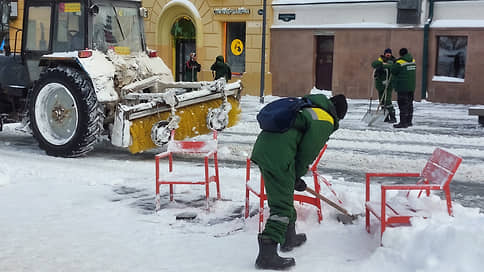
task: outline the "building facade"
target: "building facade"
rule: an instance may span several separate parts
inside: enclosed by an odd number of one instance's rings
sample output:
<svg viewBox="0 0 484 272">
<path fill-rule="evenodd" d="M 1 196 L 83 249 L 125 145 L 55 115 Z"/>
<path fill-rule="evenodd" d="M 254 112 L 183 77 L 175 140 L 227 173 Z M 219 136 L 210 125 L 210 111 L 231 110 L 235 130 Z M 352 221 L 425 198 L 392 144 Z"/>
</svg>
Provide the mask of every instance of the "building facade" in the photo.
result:
<svg viewBox="0 0 484 272">
<path fill-rule="evenodd" d="M 398 57 L 398 50 L 403 47 L 408 49 L 417 62 L 417 89 L 415 95 L 417 100 L 424 98 L 434 102 L 480 104 L 484 104 L 484 91 L 481 87 L 484 83 L 484 77 L 480 76 L 484 69 L 483 43 L 484 35 L 484 1 L 372 0 L 349 1 L 345 0 L 273 0 L 272 4 L 273 12 L 273 21 L 271 29 L 271 63 L 270 68 L 273 75 L 273 94 L 283 96 L 297 96 L 305 94 L 312 88 L 331 90 L 335 93 L 342 93 L 352 98 L 368 98 L 372 87 L 372 73 L 371 62 L 383 54 L 384 48 L 392 48 L 394 56 Z"/>
<path fill-rule="evenodd" d="M 148 8 L 149 14 L 145 21 L 145 30 L 148 48 L 158 50 L 159 55 L 172 70 L 176 80 L 183 80 L 184 66 L 191 52 L 195 52 L 202 69 L 197 80 L 212 80 L 213 76 L 210 68 L 217 56 L 222 55 L 231 68 L 232 72 L 232 80 L 242 79 L 245 94 L 259 95 L 260 91 L 261 58 L 262 46 L 262 27 L 263 17 L 260 13 L 262 8 L 262 1 L 248 0 L 142 0 L 143 6 Z M 268 2 L 265 70 L 265 94 L 270 94 L 271 86 L 271 74 L 269 69 L 270 57 L 269 59 L 270 37 L 269 27 L 272 17 L 269 0 Z"/>
</svg>

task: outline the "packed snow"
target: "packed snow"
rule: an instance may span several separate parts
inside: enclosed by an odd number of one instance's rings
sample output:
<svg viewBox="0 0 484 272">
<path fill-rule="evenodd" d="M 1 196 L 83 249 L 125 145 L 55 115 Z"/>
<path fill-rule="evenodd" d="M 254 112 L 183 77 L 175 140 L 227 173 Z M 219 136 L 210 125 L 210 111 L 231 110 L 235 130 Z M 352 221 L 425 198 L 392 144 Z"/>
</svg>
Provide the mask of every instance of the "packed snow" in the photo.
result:
<svg viewBox="0 0 484 272">
<path fill-rule="evenodd" d="M 0 271 L 253 271 L 257 254 L 258 198 L 250 194 L 250 217 L 244 221 L 245 185 L 245 161 L 259 132 L 255 116 L 263 105 L 259 104 L 259 97 L 243 96 L 241 101 L 242 115 L 239 124 L 220 133 L 218 147 L 222 199 L 215 201 L 215 186 L 211 183 L 209 211 L 204 200 L 204 186 L 180 185 L 175 187 L 174 203 L 169 201 L 168 186 L 161 186 L 161 210 L 155 213 L 155 155 L 164 149 L 132 155 L 126 150 L 110 146 L 106 141 L 85 157 L 73 159 L 50 157 L 40 150 L 32 136 L 16 130 L 20 124 L 7 124 L 0 136 Z M 411 200 L 428 209 L 430 218 L 414 218 L 411 226 L 386 229 L 380 245 L 379 223 L 372 217 L 371 235 L 365 231 L 365 218 L 361 217 L 351 225 L 343 225 L 336 220 L 337 211 L 323 202 L 323 221 L 318 224 L 315 207 L 295 203 L 298 212 L 297 231 L 307 233 L 308 240 L 302 247 L 280 255 L 296 257 L 296 266 L 290 271 L 441 271 L 479 271 L 484 263 L 484 215 L 480 212 L 484 207 L 484 128 L 479 125 L 476 116 L 467 115 L 468 105 L 456 105 L 425 102 L 415 102 L 414 126 L 407 129 L 395 129 L 389 124 L 383 123 L 370 127 L 360 121 L 368 108 L 368 100 L 349 99 L 349 113 L 328 142 L 328 147 L 319 164 L 319 171 L 328 179 L 348 210 L 355 214 L 364 212 L 364 173 L 378 171 L 419 172 L 434 149 L 440 147 L 464 158 L 451 186 L 455 216 L 448 217 L 445 201 L 439 193 L 420 200 L 411 195 Z M 190 176 L 203 173 L 203 160 L 190 156 L 175 157 L 175 166 Z M 194 220 L 176 220 L 176 215 L 184 212 L 197 213 Z M 376 182 L 371 189 L 372 197 L 378 196 L 379 188 Z M 310 187 L 315 186 L 309 174 L 304 178 Z M 331 199 L 331 194 L 324 185 L 322 193 Z M 159 168 L 168 169 L 167 162 L 163 160 Z M 278 97 L 267 96 L 265 100 L 269 102 Z M 210 139 L 211 135 L 202 135 L 199 139 Z M 258 170 L 252 167 L 252 173 L 257 176 Z"/>
</svg>

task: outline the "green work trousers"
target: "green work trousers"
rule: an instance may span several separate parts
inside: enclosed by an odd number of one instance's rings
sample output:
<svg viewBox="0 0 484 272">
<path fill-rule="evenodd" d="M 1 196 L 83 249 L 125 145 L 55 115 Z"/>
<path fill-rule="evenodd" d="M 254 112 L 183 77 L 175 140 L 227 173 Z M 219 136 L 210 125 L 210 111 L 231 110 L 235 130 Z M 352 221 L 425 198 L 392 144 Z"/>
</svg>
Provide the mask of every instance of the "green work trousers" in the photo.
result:
<svg viewBox="0 0 484 272">
<path fill-rule="evenodd" d="M 270 210 L 270 215 L 263 230 L 262 235 L 271 239 L 281 244 L 283 244 L 285 240 L 285 236 L 288 224 L 296 221 L 297 217 L 296 211 L 294 207 L 294 186 L 296 177 L 295 170 L 295 163 L 294 161 L 285 169 L 280 169 L 280 171 L 261 169 L 261 172 L 264 180 L 268 203 Z"/>
</svg>

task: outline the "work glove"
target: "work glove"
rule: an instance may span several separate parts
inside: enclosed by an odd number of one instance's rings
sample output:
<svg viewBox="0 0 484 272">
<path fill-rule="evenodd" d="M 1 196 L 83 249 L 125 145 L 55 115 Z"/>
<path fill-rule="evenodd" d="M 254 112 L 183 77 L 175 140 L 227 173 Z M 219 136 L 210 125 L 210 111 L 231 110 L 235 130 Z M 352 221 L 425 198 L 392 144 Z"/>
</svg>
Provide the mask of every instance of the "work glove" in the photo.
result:
<svg viewBox="0 0 484 272">
<path fill-rule="evenodd" d="M 296 178 L 295 183 L 294 189 L 297 191 L 301 192 L 306 190 L 307 185 L 306 184 L 304 180 L 300 178 Z"/>
</svg>

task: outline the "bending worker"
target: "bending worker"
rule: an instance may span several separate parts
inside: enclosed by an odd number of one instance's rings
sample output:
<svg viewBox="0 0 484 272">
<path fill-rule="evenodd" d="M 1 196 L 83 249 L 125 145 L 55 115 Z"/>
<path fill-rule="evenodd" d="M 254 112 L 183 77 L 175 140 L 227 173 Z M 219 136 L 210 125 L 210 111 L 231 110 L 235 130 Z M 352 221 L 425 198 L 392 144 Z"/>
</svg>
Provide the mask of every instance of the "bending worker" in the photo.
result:
<svg viewBox="0 0 484 272">
<path fill-rule="evenodd" d="M 306 234 L 296 234 L 295 225 L 297 215 L 294 206 L 294 190 L 302 191 L 306 190 L 306 184 L 301 178 L 308 171 L 308 167 L 314 160 L 333 132 L 337 130 L 339 125 L 339 120 L 343 119 L 347 110 L 347 103 L 344 95 L 336 95 L 329 99 L 323 93 L 304 96 L 312 102 L 312 107 L 303 108 L 297 115 L 294 123 L 288 131 L 280 133 L 263 131 L 259 134 L 253 149 L 251 160 L 256 163 L 259 167 L 265 183 L 270 214 L 263 232 L 258 235 L 259 253 L 256 262 L 256 267 L 262 269 L 283 269 L 295 265 L 295 258 L 284 258 L 279 256 L 277 252 L 277 245 L 281 243 L 281 251 L 290 251 L 295 247 L 302 245 L 306 240 Z"/>
</svg>

